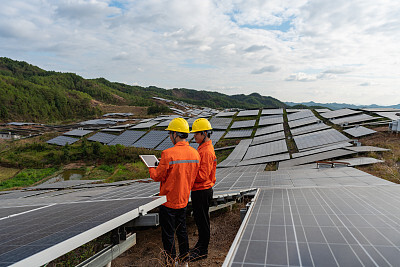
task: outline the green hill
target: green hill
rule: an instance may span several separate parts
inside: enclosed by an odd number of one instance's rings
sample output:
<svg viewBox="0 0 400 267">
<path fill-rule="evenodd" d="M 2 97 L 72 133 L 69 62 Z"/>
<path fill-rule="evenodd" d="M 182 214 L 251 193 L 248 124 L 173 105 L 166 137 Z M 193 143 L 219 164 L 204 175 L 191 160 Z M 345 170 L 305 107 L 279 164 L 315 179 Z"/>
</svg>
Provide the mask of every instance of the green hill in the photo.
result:
<svg viewBox="0 0 400 267">
<path fill-rule="evenodd" d="M 200 91 L 189 89 L 165 89 L 152 86 L 148 87 L 132 86 L 115 82 L 111 82 L 103 78 L 93 79 L 85 79 L 73 73 L 63 73 L 44 70 L 25 62 L 12 60 L 4 57 L 0 57 L 0 121 L 10 121 L 14 120 L 40 122 L 50 122 L 81 119 L 99 116 L 102 112 L 95 103 L 99 101 L 106 104 L 141 106 L 149 106 L 154 103 L 151 97 L 156 96 L 169 99 L 182 101 L 193 104 L 215 108 L 227 108 L 231 107 L 246 108 L 258 108 L 262 107 L 271 108 L 285 107 L 284 103 L 271 97 L 262 96 L 256 93 L 248 95 L 236 95 L 230 96 L 216 92 Z"/>
</svg>

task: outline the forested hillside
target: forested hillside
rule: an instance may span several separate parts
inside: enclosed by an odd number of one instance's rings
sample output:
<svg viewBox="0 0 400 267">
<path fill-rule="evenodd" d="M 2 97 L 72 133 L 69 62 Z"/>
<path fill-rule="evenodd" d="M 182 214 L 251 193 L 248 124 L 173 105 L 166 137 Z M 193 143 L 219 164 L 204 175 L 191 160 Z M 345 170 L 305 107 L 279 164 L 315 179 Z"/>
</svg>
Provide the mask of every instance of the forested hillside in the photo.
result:
<svg viewBox="0 0 400 267">
<path fill-rule="evenodd" d="M 50 122 L 88 118 L 100 115 L 101 111 L 93 100 L 108 104 L 121 105 L 148 106 L 153 104 L 151 97 L 156 96 L 174 100 L 180 100 L 188 103 L 215 108 L 227 108 L 231 107 L 250 108 L 270 107 L 268 108 L 285 107 L 285 104 L 274 98 L 262 96 L 256 93 L 248 95 L 237 95 L 229 96 L 221 93 L 188 89 L 163 89 L 152 86 L 148 87 L 133 86 L 109 81 L 103 78 L 93 79 L 85 79 L 73 73 L 63 73 L 51 71 L 46 71 L 28 63 L 0 57 L 0 121 L 8 121 L 15 120 L 39 122 Z"/>
</svg>

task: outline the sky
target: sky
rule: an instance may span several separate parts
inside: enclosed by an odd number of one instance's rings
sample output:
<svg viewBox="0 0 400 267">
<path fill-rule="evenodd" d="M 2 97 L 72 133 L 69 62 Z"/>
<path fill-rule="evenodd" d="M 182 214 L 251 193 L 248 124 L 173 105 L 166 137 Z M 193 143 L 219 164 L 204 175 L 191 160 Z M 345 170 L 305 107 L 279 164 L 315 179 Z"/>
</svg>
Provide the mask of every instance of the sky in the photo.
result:
<svg viewBox="0 0 400 267">
<path fill-rule="evenodd" d="M 111 81 L 143 86 L 155 86 L 163 88 L 186 88 L 220 92 L 228 95 L 257 93 L 284 101 L 306 102 L 392 105 L 400 102 L 400 2 L 391 0 L 272 0 L 135 0 L 129 1 L 97 0 L 0 0 L 0 56 L 28 62 L 46 70 L 75 73 L 85 78 L 103 77 Z"/>
</svg>

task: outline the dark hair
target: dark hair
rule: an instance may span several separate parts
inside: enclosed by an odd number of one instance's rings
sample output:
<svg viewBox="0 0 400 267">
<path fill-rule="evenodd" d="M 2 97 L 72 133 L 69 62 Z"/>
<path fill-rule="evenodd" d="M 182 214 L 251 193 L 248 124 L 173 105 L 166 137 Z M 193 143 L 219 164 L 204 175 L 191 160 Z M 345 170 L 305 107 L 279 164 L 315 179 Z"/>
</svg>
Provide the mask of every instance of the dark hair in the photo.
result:
<svg viewBox="0 0 400 267">
<path fill-rule="evenodd" d="M 178 134 L 176 135 L 183 139 L 186 139 L 188 137 L 188 133 L 176 132 Z"/>
</svg>

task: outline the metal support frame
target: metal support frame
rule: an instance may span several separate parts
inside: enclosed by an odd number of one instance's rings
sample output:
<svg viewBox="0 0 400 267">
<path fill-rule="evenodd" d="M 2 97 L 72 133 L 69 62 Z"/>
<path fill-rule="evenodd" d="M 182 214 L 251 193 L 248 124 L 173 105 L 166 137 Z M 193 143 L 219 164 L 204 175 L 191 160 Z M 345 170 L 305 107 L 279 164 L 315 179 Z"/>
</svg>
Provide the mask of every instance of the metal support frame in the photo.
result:
<svg viewBox="0 0 400 267">
<path fill-rule="evenodd" d="M 105 266 L 110 264 L 112 260 L 116 258 L 136 244 L 136 233 L 133 233 L 133 234 L 127 237 L 126 240 L 119 244 L 115 245 L 111 245 L 107 247 L 93 256 L 81 263 L 76 266 L 77 267 L 90 267 Z"/>
<path fill-rule="evenodd" d="M 139 217 L 125 224 L 124 227 L 141 227 L 158 226 L 159 224 L 159 214 L 157 213 L 150 213 L 143 216 L 139 216 Z"/>
</svg>

